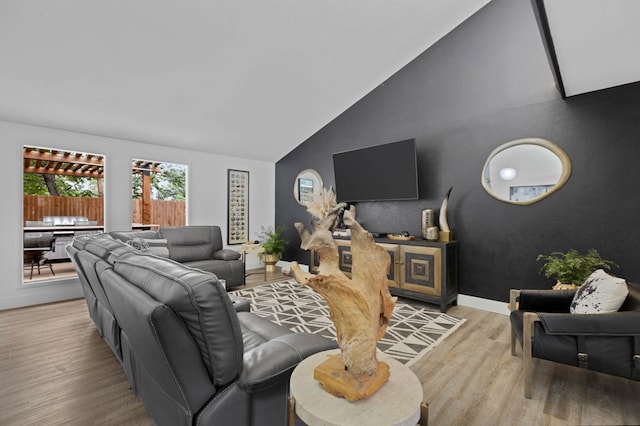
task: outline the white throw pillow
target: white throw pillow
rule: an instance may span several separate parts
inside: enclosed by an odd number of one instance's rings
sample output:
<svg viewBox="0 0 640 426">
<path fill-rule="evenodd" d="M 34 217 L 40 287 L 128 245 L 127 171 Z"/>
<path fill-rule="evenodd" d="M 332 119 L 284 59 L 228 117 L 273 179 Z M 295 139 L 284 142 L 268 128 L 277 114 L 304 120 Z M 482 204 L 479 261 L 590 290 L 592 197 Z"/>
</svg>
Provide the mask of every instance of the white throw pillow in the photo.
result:
<svg viewBox="0 0 640 426">
<path fill-rule="evenodd" d="M 598 269 L 591 274 L 580 287 L 575 294 L 570 307 L 570 312 L 577 314 L 607 313 L 612 312 L 617 312 L 624 302 L 628 293 L 627 283 L 624 279 L 615 277 L 608 274 L 603 269 Z"/>
</svg>

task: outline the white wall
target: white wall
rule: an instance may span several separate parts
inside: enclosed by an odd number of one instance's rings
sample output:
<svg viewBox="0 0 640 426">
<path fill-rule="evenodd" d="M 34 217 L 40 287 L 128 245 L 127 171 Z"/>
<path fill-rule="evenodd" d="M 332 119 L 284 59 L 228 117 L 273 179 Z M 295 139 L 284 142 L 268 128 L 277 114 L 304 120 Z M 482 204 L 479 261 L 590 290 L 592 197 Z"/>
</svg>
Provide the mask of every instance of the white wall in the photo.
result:
<svg viewBox="0 0 640 426">
<path fill-rule="evenodd" d="M 0 309 L 4 309 L 81 297 L 82 293 L 77 279 L 62 279 L 40 284 L 22 284 L 23 265 L 22 240 L 22 173 L 23 168 L 22 149 L 24 145 L 47 147 L 105 155 L 105 231 L 130 229 L 131 219 L 131 160 L 135 158 L 188 165 L 187 186 L 187 223 L 191 225 L 215 224 L 221 226 L 223 238 L 226 244 L 227 168 L 250 171 L 249 225 L 250 229 L 249 239 L 254 239 L 261 226 L 273 226 L 275 214 L 275 165 L 271 163 L 224 156 L 135 142 L 0 121 L 0 140 L 4 148 L 3 161 L 0 171 L 1 180 L 4 184 L 2 215 L 0 222 L 0 256 L 2 260 L 0 267 Z"/>
</svg>

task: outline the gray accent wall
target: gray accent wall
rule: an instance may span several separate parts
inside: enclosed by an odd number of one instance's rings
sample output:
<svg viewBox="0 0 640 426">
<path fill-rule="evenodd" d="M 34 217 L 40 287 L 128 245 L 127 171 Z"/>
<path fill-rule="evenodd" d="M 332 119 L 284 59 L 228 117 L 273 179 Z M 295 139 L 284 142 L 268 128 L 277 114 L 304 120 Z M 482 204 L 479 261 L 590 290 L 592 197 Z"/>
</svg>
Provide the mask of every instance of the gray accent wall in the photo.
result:
<svg viewBox="0 0 640 426">
<path fill-rule="evenodd" d="M 640 177 L 637 171 L 640 158 L 640 84 L 633 84 L 563 99 L 557 91 L 531 5 L 530 0 L 494 0 L 468 20 L 276 163 L 276 223 L 288 225 L 286 236 L 290 241 L 284 259 L 308 263 L 308 253 L 299 249 L 300 240 L 293 228 L 293 222 L 309 223 L 310 215 L 293 199 L 293 186 L 296 175 L 305 168 L 314 168 L 322 175 L 326 187 L 333 184 L 332 153 L 410 138 L 417 139 L 420 201 L 356 203 L 357 218 L 369 231 L 398 233 L 404 231 L 420 236 L 421 209 L 439 208 L 443 197 L 453 185 L 449 208 L 449 222 L 454 238 L 460 242 L 460 293 L 506 302 L 510 288 L 549 288 L 554 282 L 539 275 L 538 254 L 554 251 L 598 249 L 602 256 L 621 265 L 612 272 L 630 281 L 640 282 L 640 266 L 635 245 L 640 235 Z M 483 190 L 480 179 L 483 165 L 490 152 L 502 143 L 526 137 L 550 139 L 564 149 L 571 158 L 573 171 L 567 184 L 551 196 L 530 206 L 511 205 L 494 199 Z M 387 173 L 384 164 L 371 164 L 382 173 Z"/>
</svg>

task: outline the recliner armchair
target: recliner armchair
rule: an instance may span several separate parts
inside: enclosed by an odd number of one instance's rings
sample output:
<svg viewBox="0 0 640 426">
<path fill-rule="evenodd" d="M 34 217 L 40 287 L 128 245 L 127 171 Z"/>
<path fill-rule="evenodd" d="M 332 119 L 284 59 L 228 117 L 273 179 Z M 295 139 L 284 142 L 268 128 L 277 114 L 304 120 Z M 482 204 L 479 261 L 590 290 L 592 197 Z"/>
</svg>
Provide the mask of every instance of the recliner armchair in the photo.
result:
<svg viewBox="0 0 640 426">
<path fill-rule="evenodd" d="M 515 355 L 517 341 L 523 349 L 524 376 L 524 393 L 526 398 L 531 398 L 532 384 L 532 358 L 538 358 L 640 381 L 640 284 L 627 283 L 629 293 L 619 312 L 591 314 L 578 314 L 568 313 L 576 290 L 510 290 L 511 355 Z"/>
<path fill-rule="evenodd" d="M 113 231 L 109 233 L 112 237 L 126 243 L 132 240 L 141 239 L 150 244 L 154 242 L 163 242 L 168 253 L 168 257 L 187 266 L 215 274 L 220 279 L 225 280 L 228 289 L 245 283 L 245 266 L 240 254 L 236 251 L 228 248 L 224 248 L 220 226 L 214 225 L 185 225 L 187 226 L 162 227 L 155 231 L 151 230 L 141 231 Z M 150 251 L 159 250 L 160 245 L 153 245 Z"/>
</svg>

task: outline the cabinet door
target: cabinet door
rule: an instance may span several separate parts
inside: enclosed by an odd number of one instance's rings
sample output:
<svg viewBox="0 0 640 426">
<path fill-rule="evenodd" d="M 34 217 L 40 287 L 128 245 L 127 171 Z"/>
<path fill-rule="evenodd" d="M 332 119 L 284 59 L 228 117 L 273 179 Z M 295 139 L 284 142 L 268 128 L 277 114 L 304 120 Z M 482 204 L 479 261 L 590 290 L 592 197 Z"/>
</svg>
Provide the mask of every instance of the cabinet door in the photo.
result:
<svg viewBox="0 0 640 426">
<path fill-rule="evenodd" d="M 400 288 L 410 291 L 436 296 L 441 296 L 442 276 L 441 249 L 432 247 L 408 246 L 400 246 L 400 263 L 402 267 L 400 281 Z"/>
<path fill-rule="evenodd" d="M 387 275 L 387 283 L 389 287 L 399 287 L 400 263 L 399 250 L 399 246 L 397 245 L 381 243 L 376 244 L 380 246 L 386 250 L 390 257 L 390 267 L 389 271 Z"/>
<path fill-rule="evenodd" d="M 309 265 L 309 272 L 314 274 L 318 274 L 319 262 L 319 255 L 317 251 L 315 250 L 310 250 L 309 254 L 310 258 Z"/>
<path fill-rule="evenodd" d="M 388 286 L 395 287 L 399 287 L 399 249 L 397 245 L 378 243 L 378 245 L 384 248 L 390 256 L 390 268 L 387 277 L 387 282 Z M 336 243 L 338 247 L 339 265 L 340 270 L 346 273 L 350 276 L 352 272 L 352 263 L 353 261 L 351 247 L 351 242 L 347 240 L 337 240 Z"/>
<path fill-rule="evenodd" d="M 351 246 L 350 241 L 346 240 L 335 240 L 338 247 L 339 265 L 340 270 L 349 274 L 352 272 L 352 259 Z"/>
</svg>

